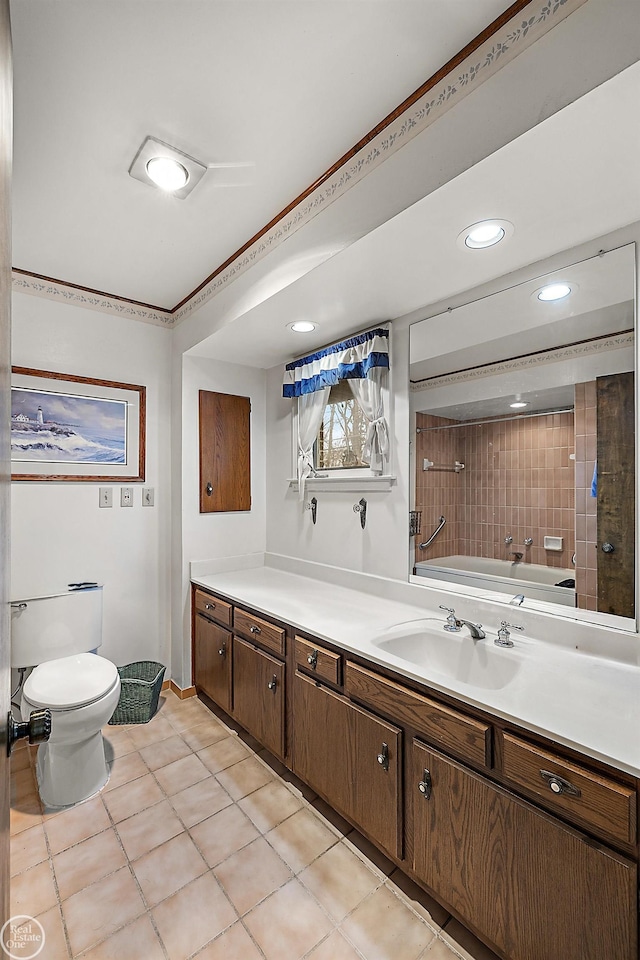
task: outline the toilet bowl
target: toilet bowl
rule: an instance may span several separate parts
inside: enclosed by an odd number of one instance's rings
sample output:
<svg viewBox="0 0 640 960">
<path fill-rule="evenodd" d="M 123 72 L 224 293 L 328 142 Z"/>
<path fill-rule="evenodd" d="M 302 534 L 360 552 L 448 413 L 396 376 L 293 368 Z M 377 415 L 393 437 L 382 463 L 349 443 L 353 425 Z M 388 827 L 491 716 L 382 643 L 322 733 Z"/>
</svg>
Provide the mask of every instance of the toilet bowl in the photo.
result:
<svg viewBox="0 0 640 960">
<path fill-rule="evenodd" d="M 97 793 L 107 783 L 108 773 L 101 730 L 113 713 L 118 702 L 120 690 L 120 679 L 115 664 L 93 653 L 83 653 L 47 662 L 36 667 L 29 676 L 24 686 L 21 706 L 22 718 L 27 718 L 32 710 L 47 707 L 52 713 L 52 729 L 49 741 L 39 745 L 36 768 L 40 797 L 47 806 L 58 807 L 74 804 Z"/>
<path fill-rule="evenodd" d="M 93 652 L 101 643 L 102 621 L 102 587 L 96 587 L 88 590 L 69 591 L 12 602 L 12 642 L 11 661 L 13 667 L 33 667 L 22 689 L 21 712 L 25 720 L 34 709 L 48 708 L 52 713 L 52 727 L 49 741 L 39 745 L 36 766 L 40 797 L 48 807 L 65 807 L 90 798 L 107 783 L 108 772 L 101 730 L 115 710 L 120 695 L 120 678 L 115 664 Z"/>
</svg>

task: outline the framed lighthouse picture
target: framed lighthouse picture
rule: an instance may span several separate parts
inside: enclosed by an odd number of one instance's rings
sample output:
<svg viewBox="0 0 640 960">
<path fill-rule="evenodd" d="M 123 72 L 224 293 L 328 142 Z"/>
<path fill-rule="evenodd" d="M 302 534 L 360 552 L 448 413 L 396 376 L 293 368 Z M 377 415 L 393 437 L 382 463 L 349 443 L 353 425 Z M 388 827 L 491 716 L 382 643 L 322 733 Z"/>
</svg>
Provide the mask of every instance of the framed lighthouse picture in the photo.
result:
<svg viewBox="0 0 640 960">
<path fill-rule="evenodd" d="M 11 392 L 11 445 L 12 481 L 143 481 L 145 477 L 145 412 L 146 388 L 141 386 L 13 366 Z"/>
</svg>

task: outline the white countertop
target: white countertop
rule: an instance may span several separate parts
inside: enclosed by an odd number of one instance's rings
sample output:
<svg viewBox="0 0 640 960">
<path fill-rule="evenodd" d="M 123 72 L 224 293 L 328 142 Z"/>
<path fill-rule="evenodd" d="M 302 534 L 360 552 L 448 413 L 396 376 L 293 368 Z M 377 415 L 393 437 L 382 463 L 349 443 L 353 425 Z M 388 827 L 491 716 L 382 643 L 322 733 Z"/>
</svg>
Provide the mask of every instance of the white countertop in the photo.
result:
<svg viewBox="0 0 640 960">
<path fill-rule="evenodd" d="M 496 630 L 486 629 L 487 638 L 473 642 L 466 632 L 453 636 L 442 631 L 442 643 L 457 643 L 465 657 L 454 677 L 437 672 L 427 664 L 414 663 L 389 653 L 378 643 L 405 631 L 419 634 L 421 623 L 431 627 L 432 639 L 439 644 L 439 631 L 446 615 L 437 609 L 437 601 L 432 610 L 350 587 L 346 587 L 267 566 L 254 567 L 206 575 L 192 573 L 193 582 L 312 635 L 450 695 L 460 701 L 482 709 L 631 774 L 640 777 L 640 666 L 583 652 L 513 632 L 514 648 L 502 650 L 494 645 Z M 494 689 L 460 680 L 470 659 L 492 658 L 491 663 L 504 668 L 510 679 Z"/>
</svg>

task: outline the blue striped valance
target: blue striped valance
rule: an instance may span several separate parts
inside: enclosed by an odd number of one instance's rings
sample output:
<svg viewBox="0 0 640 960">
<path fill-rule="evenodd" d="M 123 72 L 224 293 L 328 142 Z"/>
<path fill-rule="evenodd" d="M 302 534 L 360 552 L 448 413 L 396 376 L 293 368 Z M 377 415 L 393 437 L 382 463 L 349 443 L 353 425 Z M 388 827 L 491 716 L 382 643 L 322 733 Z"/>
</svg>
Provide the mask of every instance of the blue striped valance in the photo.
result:
<svg viewBox="0 0 640 960">
<path fill-rule="evenodd" d="M 377 367 L 389 368 L 389 331 L 385 328 L 377 328 L 328 347 L 308 356 L 291 362 L 286 365 L 283 385 L 283 396 L 293 398 L 315 392 L 327 386 L 332 386 L 345 379 L 365 379 L 370 371 Z"/>
</svg>

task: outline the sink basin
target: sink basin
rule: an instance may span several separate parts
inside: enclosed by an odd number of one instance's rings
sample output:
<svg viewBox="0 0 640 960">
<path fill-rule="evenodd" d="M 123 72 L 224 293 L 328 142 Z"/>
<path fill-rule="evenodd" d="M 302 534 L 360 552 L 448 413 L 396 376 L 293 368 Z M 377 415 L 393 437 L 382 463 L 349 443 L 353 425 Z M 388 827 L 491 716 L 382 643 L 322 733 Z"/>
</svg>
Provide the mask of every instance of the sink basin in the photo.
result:
<svg viewBox="0 0 640 960">
<path fill-rule="evenodd" d="M 444 631 L 442 621 L 429 619 L 395 625 L 386 630 L 372 641 L 378 649 L 422 668 L 436 679 L 436 675 L 477 688 L 490 689 L 501 689 L 514 680 L 521 666 L 521 658 L 514 648 L 498 648 L 491 637 L 480 640 L 473 640 L 464 627 L 461 633 L 451 633 Z"/>
</svg>

